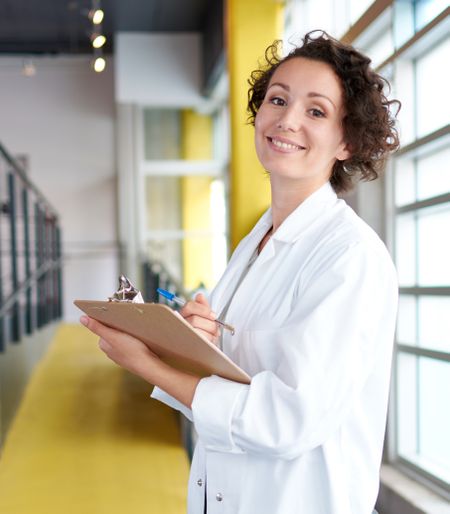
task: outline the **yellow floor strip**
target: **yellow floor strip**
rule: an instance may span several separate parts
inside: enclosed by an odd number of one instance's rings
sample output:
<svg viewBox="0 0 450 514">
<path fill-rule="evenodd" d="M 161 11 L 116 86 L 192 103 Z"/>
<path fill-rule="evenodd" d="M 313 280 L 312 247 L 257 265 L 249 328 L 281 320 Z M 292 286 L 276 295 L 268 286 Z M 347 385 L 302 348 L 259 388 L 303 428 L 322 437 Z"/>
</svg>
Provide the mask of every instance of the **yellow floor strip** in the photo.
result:
<svg viewBox="0 0 450 514">
<path fill-rule="evenodd" d="M 180 435 L 175 413 L 163 405 L 149 398 L 151 386 L 121 369 L 107 359 L 97 346 L 97 338 L 80 326 L 62 324 L 46 356 L 35 371 L 7 438 L 0 461 L 0 514 L 181 514 L 185 512 L 188 471 L 188 460 L 180 442 Z"/>
</svg>

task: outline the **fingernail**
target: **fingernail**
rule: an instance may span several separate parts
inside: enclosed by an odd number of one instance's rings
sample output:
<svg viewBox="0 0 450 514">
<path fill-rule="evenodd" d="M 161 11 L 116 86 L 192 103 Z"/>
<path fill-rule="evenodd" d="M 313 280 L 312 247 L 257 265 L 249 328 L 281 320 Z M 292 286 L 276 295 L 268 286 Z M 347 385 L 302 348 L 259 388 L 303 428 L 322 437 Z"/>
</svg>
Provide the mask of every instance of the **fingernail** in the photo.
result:
<svg viewBox="0 0 450 514">
<path fill-rule="evenodd" d="M 88 324 L 88 320 L 89 321 L 87 316 L 81 316 L 80 319 L 80 323 L 85 326 L 89 325 Z"/>
</svg>

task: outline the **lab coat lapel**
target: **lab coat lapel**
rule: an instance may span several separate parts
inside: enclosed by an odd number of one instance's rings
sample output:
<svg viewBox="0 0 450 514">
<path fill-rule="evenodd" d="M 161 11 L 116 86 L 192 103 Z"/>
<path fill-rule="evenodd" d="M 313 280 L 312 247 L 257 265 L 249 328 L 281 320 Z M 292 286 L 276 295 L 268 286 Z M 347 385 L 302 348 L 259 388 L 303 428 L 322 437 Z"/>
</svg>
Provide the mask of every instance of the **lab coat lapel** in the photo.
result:
<svg viewBox="0 0 450 514">
<path fill-rule="evenodd" d="M 262 277 L 259 273 L 266 263 L 277 255 L 280 248 L 287 244 L 293 244 L 338 200 L 332 187 L 328 181 L 299 205 L 284 221 L 268 242 L 250 270 L 248 275 L 245 279 L 246 287 L 238 289 L 228 312 L 230 316 L 234 313 L 243 313 L 251 302 L 251 298 L 246 298 L 246 291 L 251 291 L 248 282 L 254 279 L 253 277 Z M 269 208 L 249 234 L 240 244 L 236 250 L 224 274 L 215 289 L 211 298 L 212 309 L 216 312 L 220 312 L 236 289 L 237 284 L 253 253 L 264 236 L 272 225 L 272 212 Z"/>
<path fill-rule="evenodd" d="M 321 187 L 307 198 L 286 218 L 277 231 L 273 234 L 272 239 L 277 242 L 293 243 L 299 239 L 314 223 L 318 221 L 325 212 L 338 201 L 335 193 L 330 183 L 328 182 Z"/>
<path fill-rule="evenodd" d="M 268 262 L 275 258 L 283 246 L 293 244 L 327 213 L 338 199 L 329 181 L 305 200 L 286 218 L 282 224 L 269 240 L 245 277 L 245 287 L 240 286 L 235 292 L 236 286 L 255 249 L 272 225 L 272 214 L 270 208 L 264 215 L 243 243 L 242 247 L 233 256 L 234 265 L 222 278 L 218 293 L 218 313 L 229 299 L 231 294 L 235 293 L 226 318 L 237 325 L 234 319 L 244 319 L 254 300 L 253 293 L 255 286 L 254 280 L 258 283 L 268 275 L 264 269 Z M 273 275 L 270 280 L 277 279 Z"/>
</svg>

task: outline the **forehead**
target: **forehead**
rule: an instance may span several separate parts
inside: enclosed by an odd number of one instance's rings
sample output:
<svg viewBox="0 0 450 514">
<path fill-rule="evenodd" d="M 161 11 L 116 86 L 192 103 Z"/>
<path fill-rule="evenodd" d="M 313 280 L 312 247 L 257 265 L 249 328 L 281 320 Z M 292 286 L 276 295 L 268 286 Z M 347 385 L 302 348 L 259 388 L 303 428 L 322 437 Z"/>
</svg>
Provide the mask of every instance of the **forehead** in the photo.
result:
<svg viewBox="0 0 450 514">
<path fill-rule="evenodd" d="M 342 103 L 342 86 L 339 79 L 330 65 L 324 62 L 300 57 L 294 57 L 282 63 L 275 71 L 270 80 L 268 88 L 275 83 L 280 83 L 288 86 L 292 93 L 306 94 L 313 92 L 328 96 L 338 103 Z"/>
</svg>

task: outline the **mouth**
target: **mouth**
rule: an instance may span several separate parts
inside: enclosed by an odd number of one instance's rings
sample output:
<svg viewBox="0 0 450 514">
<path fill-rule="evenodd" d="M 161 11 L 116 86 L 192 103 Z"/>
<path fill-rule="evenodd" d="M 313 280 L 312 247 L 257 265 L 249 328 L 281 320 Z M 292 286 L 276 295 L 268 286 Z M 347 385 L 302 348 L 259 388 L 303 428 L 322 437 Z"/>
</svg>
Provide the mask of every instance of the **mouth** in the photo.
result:
<svg viewBox="0 0 450 514">
<path fill-rule="evenodd" d="M 272 137 L 267 137 L 268 141 L 274 146 L 278 149 L 288 151 L 305 150 L 305 147 L 293 143 L 280 138 Z"/>
</svg>

